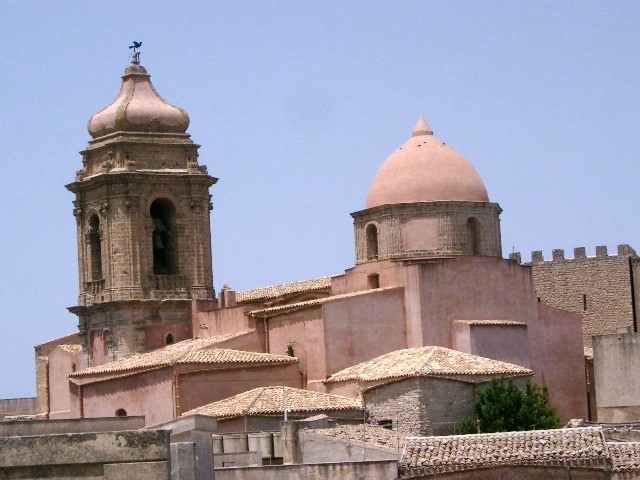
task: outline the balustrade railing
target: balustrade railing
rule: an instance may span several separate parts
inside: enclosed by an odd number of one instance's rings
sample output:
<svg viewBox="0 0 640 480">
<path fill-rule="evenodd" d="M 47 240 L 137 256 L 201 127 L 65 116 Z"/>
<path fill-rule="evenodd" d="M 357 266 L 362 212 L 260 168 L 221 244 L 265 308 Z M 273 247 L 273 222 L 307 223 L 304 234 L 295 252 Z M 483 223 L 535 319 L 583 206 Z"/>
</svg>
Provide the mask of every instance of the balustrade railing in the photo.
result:
<svg viewBox="0 0 640 480">
<path fill-rule="evenodd" d="M 94 280 L 85 282 L 85 293 L 91 295 L 95 295 L 103 291 L 105 287 L 105 279 L 100 279 L 98 280 Z"/>
<path fill-rule="evenodd" d="M 179 275 L 154 275 L 151 277 L 152 283 L 152 288 L 159 290 L 186 290 L 188 286 L 187 277 Z"/>
</svg>

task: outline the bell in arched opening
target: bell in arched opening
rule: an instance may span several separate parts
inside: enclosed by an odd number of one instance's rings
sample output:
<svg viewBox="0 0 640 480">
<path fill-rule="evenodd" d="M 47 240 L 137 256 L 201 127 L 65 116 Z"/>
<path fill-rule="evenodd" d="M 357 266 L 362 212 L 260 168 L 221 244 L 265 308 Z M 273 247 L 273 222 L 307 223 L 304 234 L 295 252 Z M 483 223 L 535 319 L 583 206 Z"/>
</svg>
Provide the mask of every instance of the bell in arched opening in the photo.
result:
<svg viewBox="0 0 640 480">
<path fill-rule="evenodd" d="M 164 198 L 154 200 L 151 205 L 150 212 L 153 223 L 152 241 L 153 251 L 153 273 L 156 275 L 173 275 L 178 273 L 177 252 L 176 244 L 177 240 L 175 232 L 175 208 L 172 202 Z"/>
</svg>

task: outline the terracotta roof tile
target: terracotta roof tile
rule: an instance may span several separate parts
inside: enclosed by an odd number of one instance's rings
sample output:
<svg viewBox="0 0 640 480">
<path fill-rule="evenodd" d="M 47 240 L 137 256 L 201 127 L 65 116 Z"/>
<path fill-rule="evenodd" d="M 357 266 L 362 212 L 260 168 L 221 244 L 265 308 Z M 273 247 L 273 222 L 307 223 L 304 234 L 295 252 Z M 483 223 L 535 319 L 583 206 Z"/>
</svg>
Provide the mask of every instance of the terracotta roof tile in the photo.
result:
<svg viewBox="0 0 640 480">
<path fill-rule="evenodd" d="M 399 350 L 391 352 L 373 359 L 345 369 L 332 375 L 326 382 L 337 382 L 350 380 L 363 381 L 372 381 L 397 378 L 447 375 L 533 375 L 531 370 L 517 365 L 461 352 L 438 346 L 423 347 Z"/>
<path fill-rule="evenodd" d="M 499 320 L 454 320 L 455 323 L 462 323 L 471 325 L 484 326 L 502 325 L 503 326 L 526 326 L 526 323 L 510 320 Z"/>
<path fill-rule="evenodd" d="M 69 377 L 76 378 L 104 374 L 123 373 L 158 368 L 175 364 L 196 363 L 262 363 L 287 362 L 298 361 L 293 357 L 279 355 L 223 349 L 211 350 L 216 344 L 234 337 L 246 334 L 248 332 L 241 332 L 232 334 L 216 336 L 210 338 L 185 340 L 153 351 L 133 355 L 124 359 L 118 360 L 72 373 Z"/>
<path fill-rule="evenodd" d="M 629 471 L 640 471 L 640 442 L 607 442 L 607 447 L 611 457 L 612 467 L 612 471 L 626 472 Z"/>
<path fill-rule="evenodd" d="M 391 430 L 377 426 L 369 425 L 365 426 L 361 425 L 340 425 L 330 428 L 309 430 L 310 433 L 322 435 L 348 441 L 363 442 L 394 450 L 402 449 L 405 441 L 405 436 Z"/>
<path fill-rule="evenodd" d="M 237 363 L 296 363 L 299 359 L 286 355 L 279 355 L 263 353 L 244 351 L 217 348 L 213 350 L 190 351 L 176 361 L 175 364 L 214 364 Z"/>
<path fill-rule="evenodd" d="M 592 428 L 572 428 L 552 430 L 435 437 L 415 437 L 407 439 L 399 466 L 403 474 L 403 478 L 426 473 L 431 474 L 488 467 L 526 465 L 601 467 L 607 466 L 609 456 L 601 428 Z"/>
<path fill-rule="evenodd" d="M 342 299 L 355 297 L 363 295 L 367 295 L 375 292 L 386 291 L 404 288 L 400 286 L 389 287 L 353 292 L 306 301 L 290 304 L 281 305 L 247 312 L 254 317 L 271 317 L 307 308 Z"/>
<path fill-rule="evenodd" d="M 82 345 L 76 344 L 64 344 L 62 345 L 58 345 L 58 348 L 62 348 L 61 349 L 71 353 L 79 353 L 83 352 Z"/>
<path fill-rule="evenodd" d="M 183 415 L 198 414 L 216 417 L 218 419 L 228 419 L 246 415 L 277 414 L 283 414 L 285 408 L 293 412 L 308 412 L 362 409 L 361 401 L 355 399 L 294 388 L 279 386 L 257 388 L 220 401 L 203 406 L 184 413 Z"/>
<path fill-rule="evenodd" d="M 287 283 L 259 288 L 250 290 L 238 291 L 236 294 L 236 301 L 239 303 L 246 303 L 259 301 L 278 297 L 284 295 L 296 293 L 309 292 L 331 288 L 331 277 L 327 276 L 313 279 Z"/>
</svg>

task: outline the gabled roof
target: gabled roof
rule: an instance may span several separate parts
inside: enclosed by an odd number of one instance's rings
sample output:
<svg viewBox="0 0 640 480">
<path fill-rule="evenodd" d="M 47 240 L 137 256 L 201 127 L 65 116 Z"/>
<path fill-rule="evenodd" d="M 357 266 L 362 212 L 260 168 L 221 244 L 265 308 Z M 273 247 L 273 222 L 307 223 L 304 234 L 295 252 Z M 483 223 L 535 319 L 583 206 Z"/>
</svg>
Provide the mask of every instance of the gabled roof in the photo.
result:
<svg viewBox="0 0 640 480">
<path fill-rule="evenodd" d="M 373 381 L 397 378 L 451 375 L 509 375 L 513 376 L 532 375 L 532 370 L 517 365 L 461 352 L 443 347 L 432 346 L 413 348 L 394 351 L 365 362 L 347 368 L 332 375 L 326 382 L 337 382 L 350 380 L 363 381 Z"/>
<path fill-rule="evenodd" d="M 434 437 L 408 437 L 399 465 L 405 479 L 414 475 L 431 474 L 474 469 L 486 467 L 529 465 L 597 467 L 607 466 L 609 456 L 601 428 L 594 427 L 534 431 Z"/>
<path fill-rule="evenodd" d="M 226 349 L 214 348 L 216 344 L 221 342 L 247 333 L 247 331 L 233 334 L 222 335 L 204 339 L 189 339 L 152 351 L 118 360 L 72 373 L 69 378 L 82 378 L 94 375 L 111 374 L 126 374 L 180 364 L 217 364 L 240 363 L 292 363 L 297 362 L 297 358 L 288 356 Z"/>
<path fill-rule="evenodd" d="M 290 294 L 316 291 L 331 288 L 331 277 L 327 276 L 313 279 L 287 283 L 259 288 L 250 290 L 238 291 L 236 294 L 236 301 L 239 303 L 257 302 Z"/>
<path fill-rule="evenodd" d="M 401 286 L 390 286 L 392 287 L 379 288 L 353 292 L 321 298 L 291 304 L 287 304 L 261 309 L 255 310 L 248 312 L 249 315 L 260 318 L 263 317 L 272 317 L 295 311 L 301 310 L 326 303 L 338 300 L 365 295 L 378 292 L 404 288 Z"/>
<path fill-rule="evenodd" d="M 183 416 L 194 414 L 212 416 L 218 419 L 227 419 L 245 416 L 273 414 L 284 414 L 285 408 L 291 412 L 310 412 L 340 410 L 357 410 L 362 408 L 361 402 L 355 399 L 283 386 L 271 386 L 253 389 L 223 400 L 200 407 L 184 413 Z"/>
</svg>

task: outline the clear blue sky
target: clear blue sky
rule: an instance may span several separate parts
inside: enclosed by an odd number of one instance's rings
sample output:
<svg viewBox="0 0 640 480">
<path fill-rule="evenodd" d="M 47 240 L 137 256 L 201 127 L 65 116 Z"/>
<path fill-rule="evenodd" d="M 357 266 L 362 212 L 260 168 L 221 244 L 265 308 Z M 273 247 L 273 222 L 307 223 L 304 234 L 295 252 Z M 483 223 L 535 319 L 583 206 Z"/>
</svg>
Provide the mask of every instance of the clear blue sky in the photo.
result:
<svg viewBox="0 0 640 480">
<path fill-rule="evenodd" d="M 72 214 L 72 195 L 64 188 L 81 166 L 80 152 L 87 144 L 86 121 L 115 98 L 133 39 L 143 42 L 141 59 L 161 95 L 190 113 L 192 140 L 202 145 L 199 158 L 220 181 L 213 189 L 212 229 L 214 284 L 218 291 L 225 282 L 238 290 L 339 273 L 355 261 L 350 212 L 362 209 L 371 180 L 385 158 L 407 139 L 418 116 L 423 113 L 438 137 L 466 156 L 484 178 L 491 200 L 501 204 L 504 253 L 542 249 L 549 258 L 552 249 L 585 246 L 592 255 L 595 245 L 629 243 L 639 249 L 637 207 L 640 202 L 638 159 L 640 148 L 640 2 L 570 1 L 422 1 L 261 1 L 226 2 L 126 1 L 21 2 L 3 0 L 0 10 L 0 115 L 2 159 L 0 225 L 1 324 L 0 351 L 0 399 L 35 395 L 33 345 L 76 331 L 77 319 L 65 309 L 75 304 L 78 294 L 75 220 Z"/>
</svg>

